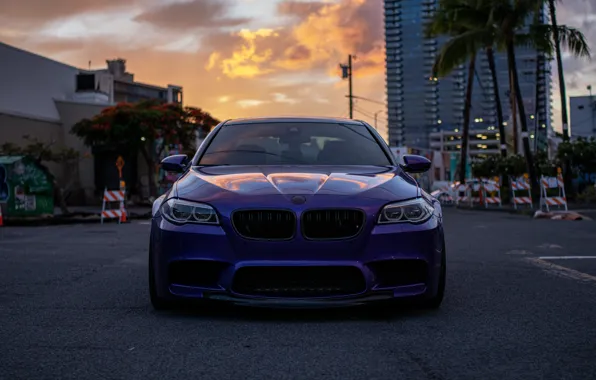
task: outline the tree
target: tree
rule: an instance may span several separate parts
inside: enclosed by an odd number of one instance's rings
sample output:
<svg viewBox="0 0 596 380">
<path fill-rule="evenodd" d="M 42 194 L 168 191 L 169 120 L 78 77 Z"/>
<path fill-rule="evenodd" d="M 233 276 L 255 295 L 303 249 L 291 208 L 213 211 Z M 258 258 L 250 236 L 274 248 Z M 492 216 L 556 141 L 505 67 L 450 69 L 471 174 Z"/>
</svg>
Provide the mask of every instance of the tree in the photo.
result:
<svg viewBox="0 0 596 380">
<path fill-rule="evenodd" d="M 468 31 L 468 33 L 459 33 L 453 38 L 469 40 L 464 44 L 472 47 L 472 52 L 464 49 L 453 49 L 449 51 L 443 50 L 441 58 L 443 69 L 447 73 L 451 72 L 455 66 L 450 66 L 459 64 L 468 59 L 473 52 L 475 54 L 484 47 L 489 65 L 495 100 L 495 107 L 499 129 L 501 154 L 504 158 L 507 154 L 505 135 L 504 120 L 498 82 L 494 52 L 495 39 L 492 29 L 487 25 L 491 12 L 490 3 L 484 0 L 441 0 L 439 8 L 427 30 L 427 36 L 431 37 L 443 34 L 450 34 L 452 29 L 463 31 Z"/>
<path fill-rule="evenodd" d="M 547 53 L 551 52 L 555 44 L 565 42 L 571 50 L 580 55 L 588 51 L 584 38 L 577 30 L 563 26 L 556 26 L 558 36 L 556 40 L 552 40 L 553 26 L 539 23 L 530 24 L 529 32 L 524 30 L 527 26 L 527 20 L 533 18 L 537 13 L 542 11 L 545 0 L 488 0 L 492 9 L 488 25 L 493 31 L 495 38 L 496 45 L 507 52 L 510 80 L 510 90 L 514 97 L 518 109 L 522 135 L 522 142 L 531 184 L 536 199 L 538 199 L 538 181 L 531 151 L 525 107 L 519 81 L 516 60 L 515 47 L 521 45 L 530 46 Z"/>
<path fill-rule="evenodd" d="M 548 4 L 551 21 L 550 30 L 555 51 L 558 71 L 560 96 L 561 98 L 561 105 L 563 138 L 565 142 L 569 139 L 567 102 L 562 59 L 561 54 L 561 43 L 565 44 L 569 51 L 575 56 L 590 56 L 589 48 L 582 33 L 572 28 L 562 28 L 557 24 L 555 0 L 545 0 Z"/>
<path fill-rule="evenodd" d="M 59 183 L 46 164 L 49 163 L 55 163 L 64 165 L 68 172 L 73 172 L 78 173 L 78 165 L 80 158 L 80 153 L 70 148 L 55 148 L 55 141 L 48 143 L 44 143 L 33 137 L 26 135 L 22 137 L 27 141 L 27 145 L 21 146 L 11 143 L 6 143 L 0 146 L 0 155 L 19 156 L 29 156 L 33 158 L 38 166 L 47 173 L 53 181 L 54 187 L 54 198 L 57 202 L 61 210 L 62 214 L 70 214 L 66 201 L 66 195 L 78 178 L 77 174 L 68 176 L 68 181 L 64 184 Z"/>
<path fill-rule="evenodd" d="M 562 26 L 557 24 L 555 0 L 541 0 L 541 6 L 548 5 L 549 11 L 551 18 L 551 24 L 538 24 L 533 32 L 544 45 L 544 49 L 552 58 L 553 50 L 556 57 L 558 71 L 563 135 L 562 133 L 563 142 L 569 140 L 568 118 L 566 88 L 564 77 L 563 65 L 561 55 L 561 44 L 575 57 L 585 57 L 590 58 L 590 51 L 584 36 L 581 32 L 573 28 Z M 563 162 L 564 172 L 564 180 L 566 188 L 571 188 L 571 164 L 568 160 Z"/>
<path fill-rule="evenodd" d="M 433 76 L 443 77 L 449 74 L 456 68 L 465 62 L 468 62 L 468 74 L 466 94 L 463 113 L 463 123 L 459 175 L 460 182 L 465 184 L 466 165 L 468 149 L 471 102 L 477 52 L 488 44 L 488 36 L 478 22 L 478 17 L 481 12 L 482 0 L 442 0 L 431 22 L 427 27 L 426 34 L 429 38 L 441 35 L 447 35 L 451 37 L 443 46 L 436 59 L 433 68 Z"/>
<path fill-rule="evenodd" d="M 157 193 L 157 186 L 154 173 L 155 162 L 169 144 L 181 144 L 185 151 L 195 150 L 195 142 L 196 132 L 200 129 L 207 133 L 220 122 L 208 113 L 193 107 L 183 107 L 175 103 L 164 104 L 154 101 L 145 101 L 134 104 L 123 103 L 107 108 L 91 119 L 84 119 L 72 127 L 71 133 L 83 139 L 85 145 L 92 147 L 97 146 L 115 146 L 124 144 L 133 153 L 140 153 L 144 158 L 149 169 L 149 191 L 151 197 L 155 197 Z"/>
</svg>

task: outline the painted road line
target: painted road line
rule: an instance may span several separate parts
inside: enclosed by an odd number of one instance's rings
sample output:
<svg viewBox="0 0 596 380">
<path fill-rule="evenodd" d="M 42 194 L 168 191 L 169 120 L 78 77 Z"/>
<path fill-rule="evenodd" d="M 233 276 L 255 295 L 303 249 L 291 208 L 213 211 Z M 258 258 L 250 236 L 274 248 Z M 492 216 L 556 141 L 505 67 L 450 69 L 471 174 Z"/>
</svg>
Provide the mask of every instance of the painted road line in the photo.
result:
<svg viewBox="0 0 596 380">
<path fill-rule="evenodd" d="M 583 259 L 596 259 L 596 256 L 545 256 L 541 257 L 538 257 L 538 259 L 545 260 L 564 260 Z"/>
<path fill-rule="evenodd" d="M 534 265 L 538 266 L 546 272 L 556 276 L 561 277 L 567 278 L 583 282 L 595 284 L 596 286 L 596 277 L 582 272 L 548 262 L 539 258 L 524 258 L 528 261 Z"/>
</svg>

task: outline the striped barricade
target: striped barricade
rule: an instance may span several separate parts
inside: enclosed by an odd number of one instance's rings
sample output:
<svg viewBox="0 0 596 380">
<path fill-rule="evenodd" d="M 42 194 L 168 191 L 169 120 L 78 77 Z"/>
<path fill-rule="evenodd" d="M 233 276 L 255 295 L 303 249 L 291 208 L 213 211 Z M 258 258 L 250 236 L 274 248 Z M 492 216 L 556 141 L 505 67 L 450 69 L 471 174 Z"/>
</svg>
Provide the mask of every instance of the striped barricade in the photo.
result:
<svg viewBox="0 0 596 380">
<path fill-rule="evenodd" d="M 467 188 L 468 192 L 468 197 L 470 205 L 471 206 L 484 204 L 483 198 L 484 194 L 483 195 L 484 189 L 483 182 L 479 180 L 474 180 L 474 182 L 470 183 Z"/>
<path fill-rule="evenodd" d="M 485 208 L 488 208 L 489 205 L 493 205 L 495 206 L 502 207 L 502 203 L 500 189 L 500 185 L 498 182 L 494 182 L 483 179 L 482 181 L 483 201 Z"/>
<path fill-rule="evenodd" d="M 531 208 L 533 208 L 533 204 L 532 200 L 531 189 L 529 181 L 525 177 L 513 178 L 515 177 L 510 177 L 511 190 L 512 194 L 512 201 L 514 209 L 518 209 L 518 205 L 527 205 Z"/>
<path fill-rule="evenodd" d="M 456 205 L 457 205 L 468 202 L 469 197 L 468 196 L 468 186 L 465 184 L 457 184 L 455 188 L 455 193 Z"/>
<path fill-rule="evenodd" d="M 568 210 L 567 203 L 562 175 L 558 174 L 556 177 L 546 177 L 542 176 L 540 180 L 541 193 L 540 204 L 541 210 L 544 206 L 548 212 L 551 206 L 562 207 L 567 211 Z M 549 192 L 554 194 L 550 195 L 549 196 Z"/>
<path fill-rule="evenodd" d="M 127 215 L 125 207 L 125 200 L 126 190 L 107 190 L 107 187 L 104 191 L 102 206 L 101 218 L 101 222 L 103 225 L 104 219 L 111 219 L 118 218 L 118 222 L 121 223 L 126 221 L 126 217 Z M 109 208 L 111 203 L 116 203 L 115 202 L 119 203 L 119 209 L 113 209 Z"/>
<path fill-rule="evenodd" d="M 453 193 L 452 186 L 443 186 L 436 190 L 431 193 L 432 196 L 436 199 L 443 205 L 452 205 L 454 202 L 454 198 Z"/>
</svg>

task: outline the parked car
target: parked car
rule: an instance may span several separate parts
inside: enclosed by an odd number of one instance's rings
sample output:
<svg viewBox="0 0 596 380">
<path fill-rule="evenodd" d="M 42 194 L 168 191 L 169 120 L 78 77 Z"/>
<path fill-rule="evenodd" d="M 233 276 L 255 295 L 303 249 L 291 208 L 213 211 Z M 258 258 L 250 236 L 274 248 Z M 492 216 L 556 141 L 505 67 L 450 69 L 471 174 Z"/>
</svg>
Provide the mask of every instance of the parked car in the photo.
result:
<svg viewBox="0 0 596 380">
<path fill-rule="evenodd" d="M 221 123 L 210 133 L 192 159 L 182 154 L 168 157 L 161 162 L 164 170 L 182 173 L 168 192 L 154 202 L 149 249 L 149 288 L 152 305 L 157 309 L 170 308 L 175 301 L 187 299 L 228 301 L 239 304 L 300 307 L 362 304 L 366 302 L 411 299 L 426 307 L 438 308 L 443 300 L 446 278 L 446 255 L 442 213 L 440 203 L 421 189 L 409 173 L 426 172 L 430 167 L 430 161 L 420 156 L 404 155 L 404 165 L 398 164 L 380 135 L 368 123 L 352 120 L 324 118 L 262 118 L 232 120 Z"/>
</svg>

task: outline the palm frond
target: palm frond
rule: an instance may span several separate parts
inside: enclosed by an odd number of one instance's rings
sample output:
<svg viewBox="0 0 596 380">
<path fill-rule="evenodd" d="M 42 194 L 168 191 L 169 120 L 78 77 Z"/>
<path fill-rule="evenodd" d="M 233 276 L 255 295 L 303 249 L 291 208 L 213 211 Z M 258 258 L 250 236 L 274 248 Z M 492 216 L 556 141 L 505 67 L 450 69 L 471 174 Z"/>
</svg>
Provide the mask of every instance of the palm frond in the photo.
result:
<svg viewBox="0 0 596 380">
<path fill-rule="evenodd" d="M 484 30 L 472 30 L 453 37 L 444 44 L 434 63 L 433 71 L 438 76 L 443 77 L 447 75 L 460 65 L 466 62 L 481 49 L 486 46 L 484 43 L 486 36 Z"/>
<path fill-rule="evenodd" d="M 583 33 L 578 30 L 574 28 L 562 25 L 557 26 L 558 31 L 559 39 L 558 43 L 568 49 L 570 53 L 574 56 L 579 57 L 591 58 L 590 49 L 588 44 Z"/>
</svg>

